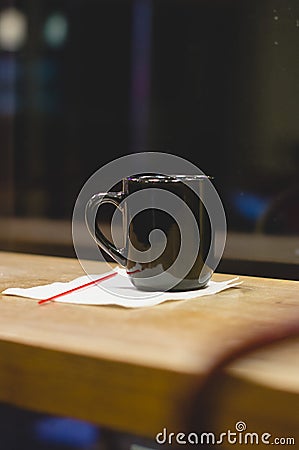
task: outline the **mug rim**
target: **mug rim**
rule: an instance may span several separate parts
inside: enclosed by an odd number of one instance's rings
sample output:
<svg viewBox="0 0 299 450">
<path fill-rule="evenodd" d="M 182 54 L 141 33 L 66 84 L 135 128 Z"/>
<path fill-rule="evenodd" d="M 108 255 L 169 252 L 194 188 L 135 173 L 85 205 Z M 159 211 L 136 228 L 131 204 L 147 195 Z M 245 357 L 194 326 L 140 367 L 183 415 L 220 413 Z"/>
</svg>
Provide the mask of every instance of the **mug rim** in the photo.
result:
<svg viewBox="0 0 299 450">
<path fill-rule="evenodd" d="M 194 175 L 174 174 L 170 175 L 152 174 L 146 175 L 135 175 L 124 178 L 125 181 L 133 182 L 154 183 L 164 182 L 167 183 L 188 182 L 189 181 L 199 181 L 209 179 L 213 179 L 213 177 L 202 174 L 203 175 Z"/>
</svg>

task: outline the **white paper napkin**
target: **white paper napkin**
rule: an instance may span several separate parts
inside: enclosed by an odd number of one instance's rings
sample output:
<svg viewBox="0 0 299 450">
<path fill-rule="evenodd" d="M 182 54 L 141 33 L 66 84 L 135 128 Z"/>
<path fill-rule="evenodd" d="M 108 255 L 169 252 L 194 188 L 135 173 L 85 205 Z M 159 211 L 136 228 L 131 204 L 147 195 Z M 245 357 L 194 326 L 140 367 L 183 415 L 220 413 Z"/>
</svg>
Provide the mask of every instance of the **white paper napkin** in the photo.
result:
<svg viewBox="0 0 299 450">
<path fill-rule="evenodd" d="M 55 299 L 56 302 L 89 305 L 117 305 L 130 308 L 137 308 L 157 305 L 163 302 L 171 300 L 181 300 L 197 298 L 203 296 L 215 294 L 229 288 L 239 285 L 238 278 L 235 278 L 221 282 L 210 281 L 206 287 L 198 290 L 179 292 L 144 292 L 136 289 L 131 283 L 124 269 L 117 269 L 117 275 L 111 278 L 96 284 L 83 288 L 77 290 Z M 104 274 L 96 275 L 82 276 L 71 281 L 63 283 L 57 282 L 51 284 L 27 288 L 9 288 L 2 292 L 2 294 L 24 297 L 41 300 L 47 299 L 83 285 L 113 273 L 112 271 Z"/>
</svg>

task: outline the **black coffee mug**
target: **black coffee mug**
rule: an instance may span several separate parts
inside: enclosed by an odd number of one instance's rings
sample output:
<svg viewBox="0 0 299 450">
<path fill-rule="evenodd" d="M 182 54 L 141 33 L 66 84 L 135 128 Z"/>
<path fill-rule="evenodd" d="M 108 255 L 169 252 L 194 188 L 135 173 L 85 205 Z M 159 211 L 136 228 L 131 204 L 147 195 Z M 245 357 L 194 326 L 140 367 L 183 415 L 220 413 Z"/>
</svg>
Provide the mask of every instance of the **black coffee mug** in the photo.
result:
<svg viewBox="0 0 299 450">
<path fill-rule="evenodd" d="M 212 276 L 213 270 L 205 264 L 212 242 L 211 235 L 212 233 L 208 214 L 203 202 L 206 184 L 210 182 L 208 177 L 204 175 L 142 175 L 123 178 L 123 188 L 121 192 L 96 193 L 89 201 L 86 207 L 86 224 L 92 236 L 98 245 L 104 250 L 117 262 L 126 268 L 129 277 L 134 286 L 141 290 L 156 291 L 178 291 L 198 289 L 204 287 Z M 103 234 L 96 218 L 101 216 L 100 206 L 105 203 L 111 203 L 122 211 L 123 223 L 123 248 L 119 248 Z"/>
</svg>

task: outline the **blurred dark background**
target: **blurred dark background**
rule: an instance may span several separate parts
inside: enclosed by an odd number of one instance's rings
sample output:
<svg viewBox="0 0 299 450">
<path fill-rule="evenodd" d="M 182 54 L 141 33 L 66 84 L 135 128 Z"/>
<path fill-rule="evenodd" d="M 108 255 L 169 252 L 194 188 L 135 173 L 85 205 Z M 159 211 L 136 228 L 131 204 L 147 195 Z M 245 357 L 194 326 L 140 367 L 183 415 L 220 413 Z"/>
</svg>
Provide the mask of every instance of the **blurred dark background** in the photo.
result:
<svg viewBox="0 0 299 450">
<path fill-rule="evenodd" d="M 0 198 L 1 202 L 0 249 L 73 256 L 70 228 L 72 209 L 80 189 L 92 173 L 110 160 L 129 153 L 150 150 L 168 152 L 188 159 L 214 178 L 214 183 L 223 201 L 227 216 L 229 232 L 227 246 L 220 270 L 266 276 L 296 277 L 299 254 L 298 170 L 299 160 L 299 5 L 297 0 L 45 0 L 2 1 L 0 11 L 0 128 L 1 162 Z"/>
</svg>

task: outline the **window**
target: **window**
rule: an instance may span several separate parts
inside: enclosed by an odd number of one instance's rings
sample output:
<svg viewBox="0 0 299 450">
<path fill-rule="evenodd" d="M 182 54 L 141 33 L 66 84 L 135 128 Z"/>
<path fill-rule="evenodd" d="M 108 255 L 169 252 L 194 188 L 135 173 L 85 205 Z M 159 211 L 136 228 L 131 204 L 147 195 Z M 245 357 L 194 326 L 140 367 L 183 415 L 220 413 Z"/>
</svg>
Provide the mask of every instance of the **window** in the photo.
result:
<svg viewBox="0 0 299 450">
<path fill-rule="evenodd" d="M 0 126 L 2 171 L 0 191 L 2 209 L 0 244 L 2 249 L 73 255 L 70 226 L 73 205 L 82 185 L 95 170 L 110 160 L 132 152 L 154 150 L 177 154 L 195 163 L 206 173 L 213 176 L 215 185 L 223 201 L 227 216 L 229 233 L 225 255 L 219 270 L 261 275 L 296 278 L 299 255 L 298 233 L 299 229 L 298 195 L 299 135 L 298 119 L 299 115 L 299 5 L 297 0 L 162 0 L 86 0 L 42 1 L 15 1 L 14 7 L 2 5 L 0 11 Z"/>
</svg>

